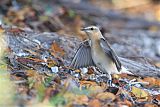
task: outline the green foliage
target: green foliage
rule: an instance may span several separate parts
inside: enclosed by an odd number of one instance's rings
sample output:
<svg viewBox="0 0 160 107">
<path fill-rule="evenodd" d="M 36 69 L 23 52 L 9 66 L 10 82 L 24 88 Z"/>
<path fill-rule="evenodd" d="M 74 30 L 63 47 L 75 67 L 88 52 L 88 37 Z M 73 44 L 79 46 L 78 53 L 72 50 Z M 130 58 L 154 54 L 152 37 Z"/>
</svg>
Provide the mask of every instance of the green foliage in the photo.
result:
<svg viewBox="0 0 160 107">
<path fill-rule="evenodd" d="M 50 103 L 54 106 L 61 106 L 65 104 L 66 102 L 66 100 L 61 93 L 59 95 L 58 93 L 55 97 L 54 95 L 50 100 Z"/>
</svg>

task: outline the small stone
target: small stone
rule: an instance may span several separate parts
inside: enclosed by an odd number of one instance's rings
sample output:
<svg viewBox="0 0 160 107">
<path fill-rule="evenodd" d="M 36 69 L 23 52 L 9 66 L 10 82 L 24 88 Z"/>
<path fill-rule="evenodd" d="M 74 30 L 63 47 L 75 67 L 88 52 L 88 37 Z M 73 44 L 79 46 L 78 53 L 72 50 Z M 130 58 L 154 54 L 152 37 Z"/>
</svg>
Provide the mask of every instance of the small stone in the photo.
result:
<svg viewBox="0 0 160 107">
<path fill-rule="evenodd" d="M 88 69 L 86 68 L 82 68 L 81 70 L 83 74 L 86 74 L 88 71 Z"/>
<path fill-rule="evenodd" d="M 58 67 L 56 66 L 52 67 L 51 68 L 52 73 L 58 73 L 59 71 Z"/>
</svg>

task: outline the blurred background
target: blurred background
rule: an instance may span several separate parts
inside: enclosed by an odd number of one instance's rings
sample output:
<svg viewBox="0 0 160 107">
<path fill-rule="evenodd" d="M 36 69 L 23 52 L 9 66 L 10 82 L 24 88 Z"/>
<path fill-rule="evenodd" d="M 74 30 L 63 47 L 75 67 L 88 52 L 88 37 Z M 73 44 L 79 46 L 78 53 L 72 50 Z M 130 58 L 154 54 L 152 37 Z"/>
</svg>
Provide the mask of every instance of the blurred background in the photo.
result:
<svg viewBox="0 0 160 107">
<path fill-rule="evenodd" d="M 22 27 L 27 27 L 37 31 L 41 31 L 60 32 L 60 31 L 65 29 L 65 30 L 73 32 L 77 32 L 77 28 L 78 29 L 83 26 L 92 24 L 96 25 L 100 25 L 101 27 L 105 27 L 107 28 L 103 28 L 109 32 L 111 28 L 112 29 L 130 29 L 134 30 L 137 29 L 150 30 L 155 31 L 159 29 L 160 13 L 160 1 L 158 0 L 97 0 L 43 0 L 1 0 L 0 3 L 0 23 Z"/>
<path fill-rule="evenodd" d="M 134 56 L 151 58 L 151 62 L 153 61 L 159 66 L 160 54 L 160 37 L 159 33 L 160 25 L 160 0 L 0 0 L 0 24 L 12 25 L 24 28 L 28 28 L 33 30 L 37 32 L 56 32 L 63 35 L 72 36 L 76 37 L 82 40 L 86 39 L 86 35 L 80 31 L 80 28 L 90 25 L 96 25 L 101 27 L 101 30 L 104 36 L 106 36 L 111 44 L 113 44 L 113 48 L 118 48 L 117 50 L 120 55 L 128 57 Z M 109 33 L 113 35 L 107 35 L 106 33 Z"/>
<path fill-rule="evenodd" d="M 19 31 L 19 29 L 12 29 L 12 27 L 16 26 L 25 30 L 33 30 L 41 33 L 41 35 L 35 33 L 36 36 L 39 35 L 45 42 L 45 47 L 48 42 L 45 41 L 45 36 L 48 35 L 49 40 L 51 41 L 57 37 L 61 40 L 60 45 L 62 46 L 63 50 L 57 44 L 52 44 L 50 51 L 56 47 L 56 49 L 64 54 L 64 50 L 67 53 L 66 57 L 61 57 L 70 63 L 68 59 L 72 58 L 75 52 L 74 48 L 78 47 L 80 41 L 87 39 L 86 34 L 80 31 L 81 28 L 87 26 L 92 25 L 96 25 L 100 27 L 102 33 L 112 46 L 116 52 L 119 56 L 127 58 L 147 64 L 149 63 L 156 66 L 156 67 L 160 67 L 160 0 L 0 0 L 0 24 L 7 26 L 11 29 L 12 34 L 6 34 L 15 39 L 10 39 L 10 49 L 6 50 L 11 52 L 11 56 L 7 59 L 14 59 L 9 63 L 14 63 L 18 60 L 14 56 L 16 52 L 23 53 L 23 45 L 30 49 L 33 43 L 30 42 L 32 39 L 26 43 L 26 38 L 19 39 L 21 44 L 15 40 L 20 37 L 18 34 L 13 35 Z M 9 64 L 11 65 L 10 69 L 11 77 L 16 79 L 17 84 L 23 82 L 19 86 L 16 91 L 12 88 L 7 86 L 12 86 L 13 83 L 3 83 L 4 81 L 0 81 L 3 86 L 1 84 L 0 93 L 0 98 L 10 102 L 9 98 L 13 99 L 14 92 L 19 92 L 17 96 L 14 96 L 14 101 L 19 105 L 23 106 L 26 100 L 28 104 L 32 104 L 34 101 L 32 97 L 34 97 L 38 94 L 41 99 L 45 96 L 44 100 L 44 107 L 46 107 L 46 99 L 48 99 L 56 94 L 60 91 L 60 96 L 55 96 L 55 103 L 63 102 L 62 97 L 64 90 L 56 86 L 55 90 L 53 92 L 53 87 L 44 87 L 42 80 L 43 76 L 32 70 L 28 70 L 22 71 L 18 64 L 16 66 L 13 64 Z M 4 61 L 2 65 L 3 69 L 1 69 L 5 75 L 8 66 Z M 2 41 L 5 36 L 3 33 L 4 29 L 0 25 L 0 34 Z M 15 76 L 12 72 L 25 73 L 22 75 Z M 53 34 L 44 34 L 40 32 L 57 32 Z M 1 47 L 5 47 L 4 46 L 3 40 L 0 45 Z M 22 59 L 22 63 L 26 61 L 28 64 L 28 60 Z M 1 75 L 1 80 L 6 78 L 5 76 Z M 11 95 L 6 99 L 3 97 L 7 95 Z M 0 105 L 2 103 L 7 104 L 1 99 Z M 58 79 L 58 85 L 61 78 L 56 79 L 56 83 Z M 38 57 L 37 53 L 34 58 L 32 54 L 33 59 Z M 10 75 L 7 74 L 8 78 L 7 82 L 10 78 Z M 54 34 L 55 38 L 50 39 L 49 37 L 53 37 Z M 54 66 L 54 60 L 51 60 Z M 72 96 L 74 100 L 76 96 Z M 35 106 L 43 106 L 41 104 Z M 67 45 L 71 43 L 72 46 Z M 22 84 L 26 82 L 27 80 L 27 84 Z M 31 36 L 29 33 L 27 36 Z M 13 44 L 17 44 L 14 47 Z M 32 53 L 34 51 L 28 51 Z M 42 65 L 41 68 L 45 68 Z M 50 77 L 49 80 L 53 80 Z M 84 99 L 89 97 L 83 97 Z M 20 58 L 23 56 L 22 53 Z M 27 51 L 25 49 L 24 53 Z M 42 51 L 37 51 L 38 53 Z M 41 61 L 37 59 L 38 62 Z M 82 101 L 78 99 L 77 101 Z M 31 35 L 34 36 L 34 33 Z M 24 97 L 22 100 L 22 96 Z M 27 72 L 29 75 L 28 77 Z M 35 92 L 34 87 L 36 90 Z"/>
</svg>

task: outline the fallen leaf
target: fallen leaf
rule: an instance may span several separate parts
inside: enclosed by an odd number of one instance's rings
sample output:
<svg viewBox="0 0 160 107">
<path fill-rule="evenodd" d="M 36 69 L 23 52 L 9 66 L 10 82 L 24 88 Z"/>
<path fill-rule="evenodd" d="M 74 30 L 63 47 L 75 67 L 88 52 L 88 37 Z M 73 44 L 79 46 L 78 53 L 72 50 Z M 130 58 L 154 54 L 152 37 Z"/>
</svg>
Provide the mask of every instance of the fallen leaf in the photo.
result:
<svg viewBox="0 0 160 107">
<path fill-rule="evenodd" d="M 77 73 L 80 73 L 82 71 L 79 69 L 73 70 Z"/>
<path fill-rule="evenodd" d="M 157 105 L 149 103 L 148 103 L 143 106 L 145 107 L 159 107 Z"/>
<path fill-rule="evenodd" d="M 18 34 L 26 32 L 25 31 L 19 28 L 12 28 L 7 31 L 14 34 Z"/>
<path fill-rule="evenodd" d="M 89 100 L 87 96 L 85 95 L 78 95 L 73 98 L 75 98 L 74 103 L 76 104 L 83 105 L 83 104 L 87 105 Z"/>
<path fill-rule="evenodd" d="M 159 94 L 155 96 L 155 100 L 156 99 L 160 101 L 160 94 Z"/>
<path fill-rule="evenodd" d="M 80 87 L 84 87 L 85 86 L 87 90 L 89 90 L 91 93 L 91 95 L 94 94 L 102 92 L 107 88 L 99 86 L 96 82 L 90 81 L 80 81 Z"/>
<path fill-rule="evenodd" d="M 156 104 L 160 105 L 160 94 L 153 96 L 152 102 L 154 102 Z"/>
<path fill-rule="evenodd" d="M 91 86 L 87 89 L 91 92 L 90 95 L 92 95 L 103 92 L 104 90 L 104 88 L 100 86 L 96 85 L 97 86 Z"/>
<path fill-rule="evenodd" d="M 81 95 L 68 92 L 64 94 L 64 98 L 68 100 L 68 102 L 71 102 L 73 104 L 84 105 L 88 105 L 88 101 L 89 101 L 88 97 L 85 95 Z"/>
<path fill-rule="evenodd" d="M 121 73 L 123 74 L 119 74 L 119 77 L 123 78 L 127 78 L 129 76 L 125 73 Z"/>
<path fill-rule="evenodd" d="M 134 86 L 132 86 L 131 93 L 140 100 L 147 101 L 149 98 L 149 93 L 146 91 L 142 89 L 138 88 Z"/>
<path fill-rule="evenodd" d="M 107 92 L 103 92 L 105 93 L 101 93 L 97 94 L 96 98 L 100 100 L 106 101 L 104 100 L 109 100 L 113 101 L 116 97 L 113 93 Z"/>
<path fill-rule="evenodd" d="M 160 87 L 160 79 L 156 79 L 155 85 Z"/>
<path fill-rule="evenodd" d="M 149 85 L 153 86 L 156 85 L 156 79 L 152 77 L 147 77 L 142 80 L 149 83 Z"/>
<path fill-rule="evenodd" d="M 131 102 L 126 99 L 124 100 L 124 104 L 128 106 L 128 107 L 132 107 L 133 105 Z"/>
<path fill-rule="evenodd" d="M 43 60 L 36 58 L 32 58 L 26 57 L 24 58 L 20 57 L 22 58 L 17 58 L 17 61 L 21 63 L 26 65 L 27 64 L 38 64 L 44 62 Z"/>
<path fill-rule="evenodd" d="M 87 86 L 88 87 L 93 86 L 97 86 L 97 83 L 92 81 L 80 81 L 80 85 L 83 86 Z"/>
<path fill-rule="evenodd" d="M 101 103 L 98 99 L 94 99 L 89 102 L 88 107 L 101 107 Z"/>
<path fill-rule="evenodd" d="M 93 68 L 88 68 L 88 70 L 87 74 L 94 74 L 94 72 Z"/>
<path fill-rule="evenodd" d="M 64 56 L 65 53 L 63 49 L 60 47 L 59 46 L 56 42 L 53 42 L 50 49 L 51 55 L 55 56 L 60 55 L 60 56 Z"/>
<path fill-rule="evenodd" d="M 55 91 L 55 88 L 49 87 L 47 89 L 46 87 L 44 98 L 43 102 L 48 102 L 50 98 L 53 91 L 54 89 Z"/>
<path fill-rule="evenodd" d="M 26 73 L 26 75 L 30 77 L 32 77 L 36 75 L 37 71 L 33 70 L 26 70 L 27 75 Z"/>
<path fill-rule="evenodd" d="M 47 58 L 47 65 L 49 68 L 53 67 L 57 65 L 57 62 L 49 58 L 48 60 Z"/>
</svg>

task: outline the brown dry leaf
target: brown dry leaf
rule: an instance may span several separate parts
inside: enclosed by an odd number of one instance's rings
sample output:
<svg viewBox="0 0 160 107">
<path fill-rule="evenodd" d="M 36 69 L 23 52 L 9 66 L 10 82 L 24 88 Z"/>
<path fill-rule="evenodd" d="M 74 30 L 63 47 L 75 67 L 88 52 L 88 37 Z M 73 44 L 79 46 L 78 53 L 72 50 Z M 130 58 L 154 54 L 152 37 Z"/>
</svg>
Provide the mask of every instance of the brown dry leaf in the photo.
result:
<svg viewBox="0 0 160 107">
<path fill-rule="evenodd" d="M 73 98 L 75 98 L 74 103 L 81 105 L 86 104 L 84 105 L 88 105 L 88 101 L 89 101 L 88 97 L 85 95 L 78 95 Z"/>
<path fill-rule="evenodd" d="M 30 63 L 34 64 L 38 64 L 45 61 L 42 60 L 37 58 L 31 58 L 27 57 L 25 58 L 17 58 L 17 61 L 23 64 L 27 64 Z"/>
<path fill-rule="evenodd" d="M 41 90 L 41 85 L 43 88 L 43 84 L 45 76 L 43 75 L 41 75 L 37 73 L 34 77 L 35 83 L 34 85 L 35 89 L 39 89 L 40 88 Z"/>
<path fill-rule="evenodd" d="M 156 79 L 155 85 L 160 87 L 160 79 Z"/>
<path fill-rule="evenodd" d="M 101 93 L 97 94 L 96 98 L 100 100 L 106 101 L 104 100 L 109 100 L 113 101 L 116 97 L 113 93 L 107 92 L 103 92 L 105 93 Z"/>
<path fill-rule="evenodd" d="M 50 98 L 52 93 L 54 92 L 52 91 L 56 89 L 52 87 L 48 87 L 47 89 L 46 87 L 45 94 L 43 102 L 48 102 Z"/>
<path fill-rule="evenodd" d="M 60 56 L 64 56 L 65 53 L 64 50 L 60 47 L 59 46 L 56 42 L 53 42 L 50 49 L 51 55 L 56 56 L 59 54 Z"/>
<path fill-rule="evenodd" d="M 157 105 L 149 103 L 148 103 L 143 106 L 145 107 L 159 107 Z"/>
<path fill-rule="evenodd" d="M 59 76 L 55 76 L 53 80 L 55 82 L 59 84 L 61 84 L 61 78 Z"/>
<path fill-rule="evenodd" d="M 91 93 L 91 95 L 94 94 L 102 92 L 106 89 L 106 87 L 102 87 L 97 84 L 96 82 L 90 81 L 80 81 L 80 87 L 85 86 Z"/>
<path fill-rule="evenodd" d="M 47 58 L 47 66 L 50 68 L 57 65 L 57 62 L 49 58 L 48 60 Z"/>
<path fill-rule="evenodd" d="M 125 73 L 121 73 L 123 74 L 119 74 L 119 77 L 126 78 L 129 76 Z"/>
<path fill-rule="evenodd" d="M 37 71 L 33 70 L 26 70 L 27 75 L 26 73 L 26 75 L 30 77 L 32 77 L 36 75 Z"/>
<path fill-rule="evenodd" d="M 36 63 L 40 63 L 45 61 L 37 58 L 26 58 Z"/>
<path fill-rule="evenodd" d="M 153 100 L 156 100 L 157 104 L 160 104 L 160 94 L 159 94 L 155 96 L 154 95 Z"/>
<path fill-rule="evenodd" d="M 105 90 L 109 88 L 107 83 L 106 85 L 106 82 L 100 82 L 100 86 Z"/>
<path fill-rule="evenodd" d="M 85 104 L 83 105 L 88 105 L 88 101 L 89 101 L 88 97 L 85 95 L 75 95 L 74 93 L 70 93 L 68 92 L 64 94 L 64 98 L 66 99 L 73 104 L 74 103 L 75 104 L 82 105 Z"/>
<path fill-rule="evenodd" d="M 138 88 L 134 86 L 132 86 L 132 88 L 131 93 L 140 100 L 143 101 L 141 100 L 146 101 L 149 99 L 149 93 L 148 92 L 143 90 L 143 89 Z"/>
<path fill-rule="evenodd" d="M 7 31 L 14 34 L 22 33 L 26 32 L 25 31 L 19 28 L 12 28 Z"/>
<path fill-rule="evenodd" d="M 95 94 L 99 93 L 104 92 L 105 89 L 102 87 L 97 85 L 95 86 L 91 86 L 87 89 L 92 93 L 90 95 L 94 96 Z"/>
<path fill-rule="evenodd" d="M 94 72 L 93 68 L 88 68 L 88 70 L 87 74 L 94 74 Z"/>
<path fill-rule="evenodd" d="M 149 85 L 153 86 L 156 85 L 156 79 L 152 77 L 147 77 L 142 80 L 149 83 Z"/>
<path fill-rule="evenodd" d="M 156 95 L 155 99 L 159 100 L 160 102 L 160 94 L 158 95 Z"/>
<path fill-rule="evenodd" d="M 88 107 L 101 107 L 101 103 L 98 99 L 94 99 L 89 102 Z"/>
<path fill-rule="evenodd" d="M 87 87 L 93 86 L 97 86 L 97 83 L 92 81 L 80 81 L 80 85 L 83 86 L 89 86 Z"/>
<path fill-rule="evenodd" d="M 124 100 L 124 104 L 128 106 L 128 107 L 132 107 L 133 105 L 131 102 L 126 99 Z"/>
</svg>

